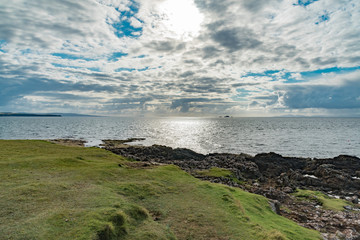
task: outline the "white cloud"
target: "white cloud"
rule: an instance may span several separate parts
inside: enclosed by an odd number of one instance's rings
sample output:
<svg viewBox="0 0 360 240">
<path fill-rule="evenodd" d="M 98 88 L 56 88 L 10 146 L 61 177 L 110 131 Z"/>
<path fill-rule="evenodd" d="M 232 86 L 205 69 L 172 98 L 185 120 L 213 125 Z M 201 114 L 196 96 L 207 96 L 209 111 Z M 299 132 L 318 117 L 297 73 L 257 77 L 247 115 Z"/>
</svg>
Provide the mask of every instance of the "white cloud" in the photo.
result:
<svg viewBox="0 0 360 240">
<path fill-rule="evenodd" d="M 247 111 L 257 115 L 262 108 L 269 115 L 293 110 L 293 106 L 284 97 L 295 89 L 308 89 L 312 86 L 325 86 L 327 90 L 333 86 L 356 86 L 359 77 L 347 82 L 351 76 L 336 72 L 324 74 L 321 78 L 306 78 L 300 73 L 322 69 L 340 67 L 357 67 L 360 59 L 360 21 L 360 4 L 354 0 L 330 1 L 317 1 L 305 7 L 294 5 L 295 1 L 274 0 L 253 2 L 249 1 L 187 0 L 188 8 L 179 8 L 183 0 L 153 0 L 140 0 L 135 3 L 129 0 L 87 0 L 54 2 L 43 0 L 26 1 L 16 0 L 4 2 L 0 16 L 0 39 L 7 43 L 0 45 L 0 89 L 2 103 L 0 109 L 17 108 L 17 104 L 26 104 L 22 99 L 31 99 L 29 109 L 34 106 L 51 109 L 51 105 L 65 108 L 70 106 L 89 111 L 116 113 L 153 111 L 160 112 L 186 110 L 198 113 L 219 113 L 231 110 L 241 114 Z M 139 30 L 132 32 L 131 37 L 118 37 L 117 30 L 126 36 L 126 24 L 121 26 L 121 21 L 128 21 L 128 25 Z M 144 99 L 144 103 L 116 103 L 111 99 Z M 91 101 L 73 97 L 71 95 L 94 97 Z M 289 80 L 306 80 L 306 83 L 289 84 Z M 169 109 L 174 102 L 183 104 L 181 108 Z M 58 105 L 65 96 L 69 98 L 66 105 Z M 241 95 L 237 90 L 241 88 L 248 93 Z M 114 53 L 125 53 L 121 56 L 112 57 Z M 309 95 L 313 104 L 317 98 Z M 320 109 L 328 105 L 315 105 Z M 346 108 L 345 104 L 351 102 L 337 105 Z M 52 53 L 66 54 L 57 56 Z M 200 100 L 192 102 L 188 99 Z"/>
</svg>

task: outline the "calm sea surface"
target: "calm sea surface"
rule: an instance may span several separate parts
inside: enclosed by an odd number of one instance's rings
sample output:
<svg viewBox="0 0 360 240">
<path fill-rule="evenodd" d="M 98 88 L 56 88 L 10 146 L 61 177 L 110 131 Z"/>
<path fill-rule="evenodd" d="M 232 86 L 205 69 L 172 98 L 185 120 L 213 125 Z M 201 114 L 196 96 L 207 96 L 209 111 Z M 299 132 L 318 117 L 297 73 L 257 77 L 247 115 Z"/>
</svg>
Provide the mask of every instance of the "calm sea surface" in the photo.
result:
<svg viewBox="0 0 360 240">
<path fill-rule="evenodd" d="M 188 148 L 201 153 L 221 152 L 254 154 L 271 151 L 288 156 L 315 157 L 334 157 L 341 154 L 353 155 L 360 157 L 360 118 L 135 118 L 113 117 L 65 117 L 57 118 L 35 117 L 0 117 L 0 139 L 52 139 L 59 138 L 82 139 L 89 141 L 89 145 L 98 145 L 102 139 L 146 138 L 146 140 L 137 142 L 135 144 L 147 145 L 158 144 L 174 147 Z"/>
</svg>

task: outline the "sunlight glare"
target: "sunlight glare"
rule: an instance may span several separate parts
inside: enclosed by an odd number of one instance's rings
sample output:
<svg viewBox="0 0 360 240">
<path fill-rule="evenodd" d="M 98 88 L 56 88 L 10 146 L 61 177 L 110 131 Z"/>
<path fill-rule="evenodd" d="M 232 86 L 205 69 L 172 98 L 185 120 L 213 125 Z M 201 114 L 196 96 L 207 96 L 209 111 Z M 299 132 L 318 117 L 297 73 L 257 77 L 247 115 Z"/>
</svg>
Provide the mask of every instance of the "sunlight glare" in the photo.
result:
<svg viewBox="0 0 360 240">
<path fill-rule="evenodd" d="M 172 32 L 174 36 L 178 38 L 189 39 L 196 37 L 199 33 L 201 28 L 201 24 L 203 20 L 203 16 L 198 9 L 195 4 L 193 0 L 167 0 L 160 5 L 159 9 L 164 16 L 163 22 L 167 29 Z"/>
</svg>

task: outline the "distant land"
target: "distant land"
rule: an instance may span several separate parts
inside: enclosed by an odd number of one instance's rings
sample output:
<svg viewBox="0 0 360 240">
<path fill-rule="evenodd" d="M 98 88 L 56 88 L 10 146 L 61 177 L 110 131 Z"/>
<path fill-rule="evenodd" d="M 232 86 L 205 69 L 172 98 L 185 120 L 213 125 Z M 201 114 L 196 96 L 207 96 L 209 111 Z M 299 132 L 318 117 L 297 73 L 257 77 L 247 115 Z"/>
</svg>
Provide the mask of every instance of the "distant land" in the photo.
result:
<svg viewBox="0 0 360 240">
<path fill-rule="evenodd" d="M 88 115 L 72 113 L 18 113 L 6 112 L 2 112 L 1 114 L 0 112 L 0 117 L 98 117 L 94 115 Z"/>
<path fill-rule="evenodd" d="M 50 113 L 48 114 L 55 115 L 60 115 L 64 117 L 98 117 L 100 116 L 94 115 L 81 114 L 73 113 Z"/>
</svg>

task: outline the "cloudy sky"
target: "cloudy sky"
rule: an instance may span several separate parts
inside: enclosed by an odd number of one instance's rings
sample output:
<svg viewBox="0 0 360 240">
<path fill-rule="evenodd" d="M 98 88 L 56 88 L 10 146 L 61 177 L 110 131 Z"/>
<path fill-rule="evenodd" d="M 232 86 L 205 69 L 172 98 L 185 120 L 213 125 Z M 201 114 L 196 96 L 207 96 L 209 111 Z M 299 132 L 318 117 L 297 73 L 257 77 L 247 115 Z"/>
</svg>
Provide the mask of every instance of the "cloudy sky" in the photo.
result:
<svg viewBox="0 0 360 240">
<path fill-rule="evenodd" d="M 307 116 L 360 116 L 360 1 L 354 0 L 142 0 L 0 0 L 0 112 L 72 112 L 105 115 L 158 115 L 209 116 L 225 115 L 242 116 L 278 116 L 282 115 Z"/>
</svg>

